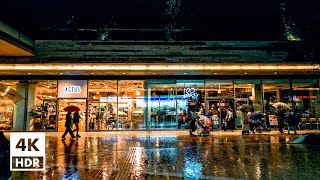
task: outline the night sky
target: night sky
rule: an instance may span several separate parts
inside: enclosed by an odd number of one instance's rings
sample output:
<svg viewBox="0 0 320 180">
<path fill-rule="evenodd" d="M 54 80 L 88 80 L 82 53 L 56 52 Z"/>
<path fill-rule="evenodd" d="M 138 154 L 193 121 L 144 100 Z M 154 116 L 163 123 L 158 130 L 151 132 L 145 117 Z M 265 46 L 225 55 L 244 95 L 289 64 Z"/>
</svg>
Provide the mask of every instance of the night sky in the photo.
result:
<svg viewBox="0 0 320 180">
<path fill-rule="evenodd" d="M 170 0 L 53 0 L 49 1 L 45 0 L 2 0 L 0 3 L 0 19 L 30 36 L 36 39 L 98 39 L 99 35 L 98 31 L 105 27 L 113 29 L 109 35 L 111 39 L 127 39 L 138 40 L 142 39 L 151 40 L 158 40 L 165 39 L 165 32 L 166 26 L 174 24 L 175 29 L 184 30 L 174 38 L 178 40 L 285 40 L 285 30 L 282 16 L 283 14 L 287 23 L 293 27 L 290 29 L 303 38 L 310 38 L 318 35 L 320 20 L 320 7 L 315 0 L 311 1 L 299 1 L 267 0 L 263 1 L 257 0 L 182 0 L 177 15 L 174 17 L 164 13 L 169 9 L 166 3 Z M 81 31 L 78 29 L 91 29 L 86 31 Z M 281 11 L 281 6 L 286 9 Z"/>
</svg>

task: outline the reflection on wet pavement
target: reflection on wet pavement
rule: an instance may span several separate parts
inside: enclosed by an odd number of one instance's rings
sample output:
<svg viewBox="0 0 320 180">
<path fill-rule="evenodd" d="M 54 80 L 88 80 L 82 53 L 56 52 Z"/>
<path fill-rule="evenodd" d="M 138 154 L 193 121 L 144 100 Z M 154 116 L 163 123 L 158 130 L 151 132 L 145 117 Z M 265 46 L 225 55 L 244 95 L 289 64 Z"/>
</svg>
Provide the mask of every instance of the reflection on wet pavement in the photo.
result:
<svg viewBox="0 0 320 180">
<path fill-rule="evenodd" d="M 77 141 L 68 139 L 63 142 L 59 135 L 47 136 L 46 143 L 46 171 L 42 172 L 12 172 L 12 179 L 221 179 L 237 178 L 244 179 L 316 179 L 320 176 L 320 146 L 312 145 L 290 145 L 286 143 L 298 137 L 299 136 L 282 134 L 276 135 L 251 135 L 247 136 L 237 135 L 221 135 L 205 137 L 180 135 L 112 135 L 111 134 L 104 136 L 84 136 Z"/>
</svg>

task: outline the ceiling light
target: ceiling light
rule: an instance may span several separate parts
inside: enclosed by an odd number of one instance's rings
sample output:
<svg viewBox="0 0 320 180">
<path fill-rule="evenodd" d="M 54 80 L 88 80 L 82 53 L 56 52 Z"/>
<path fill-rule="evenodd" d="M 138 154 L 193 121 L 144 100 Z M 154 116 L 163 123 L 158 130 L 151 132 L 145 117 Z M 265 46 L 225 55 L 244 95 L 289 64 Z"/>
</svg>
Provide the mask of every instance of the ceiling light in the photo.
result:
<svg viewBox="0 0 320 180">
<path fill-rule="evenodd" d="M 186 74 L 188 73 L 183 73 Z"/>
<path fill-rule="evenodd" d="M 216 74 L 218 73 L 213 73 Z"/>
<path fill-rule="evenodd" d="M 62 74 L 64 73 L 60 73 L 58 74 Z"/>
<path fill-rule="evenodd" d="M 247 74 L 247 72 L 246 72 L 243 74 Z"/>
<path fill-rule="evenodd" d="M 90 73 L 93 74 L 95 73 Z"/>
<path fill-rule="evenodd" d="M 30 74 L 32 73 L 27 73 Z"/>
<path fill-rule="evenodd" d="M 124 72 L 123 74 L 125 74 Z"/>
<path fill-rule="evenodd" d="M 155 74 L 157 73 L 152 73 Z"/>
<path fill-rule="evenodd" d="M 277 72 L 274 72 L 274 74 L 277 74 Z"/>
</svg>

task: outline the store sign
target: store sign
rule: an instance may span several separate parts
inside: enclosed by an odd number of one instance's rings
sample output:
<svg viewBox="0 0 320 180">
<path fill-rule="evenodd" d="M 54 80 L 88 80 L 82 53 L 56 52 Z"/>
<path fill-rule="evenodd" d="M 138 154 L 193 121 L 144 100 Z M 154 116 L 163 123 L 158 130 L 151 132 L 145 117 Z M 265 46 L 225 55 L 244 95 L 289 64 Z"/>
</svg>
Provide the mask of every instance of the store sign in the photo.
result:
<svg viewBox="0 0 320 180">
<path fill-rule="evenodd" d="M 317 99 L 317 96 L 293 96 L 294 99 Z"/>
<path fill-rule="evenodd" d="M 58 83 L 58 98 L 87 98 L 87 80 L 59 80 Z"/>
<path fill-rule="evenodd" d="M 193 99 L 197 99 L 199 95 L 194 88 L 184 88 L 184 98 L 190 98 L 191 97 Z"/>
<path fill-rule="evenodd" d="M 278 123 L 277 116 L 273 115 L 269 115 L 268 114 L 269 118 L 270 125 L 278 125 Z"/>
<path fill-rule="evenodd" d="M 81 93 L 81 86 L 66 86 L 64 90 L 64 93 Z"/>
</svg>

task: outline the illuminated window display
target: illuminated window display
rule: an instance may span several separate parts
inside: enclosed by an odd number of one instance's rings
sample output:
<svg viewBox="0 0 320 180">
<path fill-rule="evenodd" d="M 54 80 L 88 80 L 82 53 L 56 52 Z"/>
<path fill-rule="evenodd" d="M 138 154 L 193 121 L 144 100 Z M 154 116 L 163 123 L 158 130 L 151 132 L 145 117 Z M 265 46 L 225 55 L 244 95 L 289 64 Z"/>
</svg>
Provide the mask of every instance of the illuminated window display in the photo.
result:
<svg viewBox="0 0 320 180">
<path fill-rule="evenodd" d="M 66 113 L 63 109 L 70 105 L 79 106 L 81 118 L 79 124 L 80 132 L 88 131 L 145 130 L 163 130 L 188 129 L 190 119 L 195 112 L 199 112 L 208 117 L 215 118 L 220 122 L 221 114 L 220 109 L 229 107 L 236 110 L 243 104 L 253 106 L 256 111 L 268 112 L 274 115 L 275 111 L 274 103 L 284 103 L 291 108 L 298 108 L 306 122 L 310 124 L 309 128 L 315 128 L 314 124 L 320 115 L 318 103 L 319 95 L 319 79 L 235 79 L 221 80 L 217 79 L 197 80 L 182 80 L 168 79 L 166 80 L 1 80 L 0 85 L 0 130 L 54 131 L 63 131 Z"/>
<path fill-rule="evenodd" d="M 24 123 L 25 125 L 24 118 L 23 119 L 25 112 L 25 94 L 27 86 L 26 87 L 27 82 L 25 81 L 9 80 L 2 80 L 0 83 L 0 130 L 24 130 Z"/>
<path fill-rule="evenodd" d="M 264 100 L 264 108 L 265 112 L 270 112 L 271 114 L 275 114 L 276 108 L 272 106 L 277 102 L 281 102 L 292 105 L 291 104 L 290 99 L 290 80 L 288 79 L 265 79 L 263 80 Z"/>
<path fill-rule="evenodd" d="M 28 97 L 28 110 L 27 123 L 30 131 L 49 130 L 56 130 L 57 126 L 57 80 L 33 80 L 29 82 L 28 88 L 29 86 Z"/>
<path fill-rule="evenodd" d="M 123 130 L 132 130 L 145 129 L 146 127 L 146 123 L 144 120 L 144 110 L 146 106 L 145 101 L 144 95 L 145 93 L 145 81 L 133 80 L 119 80 L 118 83 L 118 129 Z"/>
<path fill-rule="evenodd" d="M 305 118 L 309 118 L 310 121 L 316 121 L 316 119 L 310 119 L 313 118 L 320 117 L 320 106 L 318 102 L 319 96 L 319 81 L 310 79 L 303 79 L 299 80 L 296 79 L 292 80 L 292 87 L 293 91 L 292 98 L 293 102 L 292 104 L 292 108 L 296 108 L 302 113 L 302 117 Z"/>
</svg>

